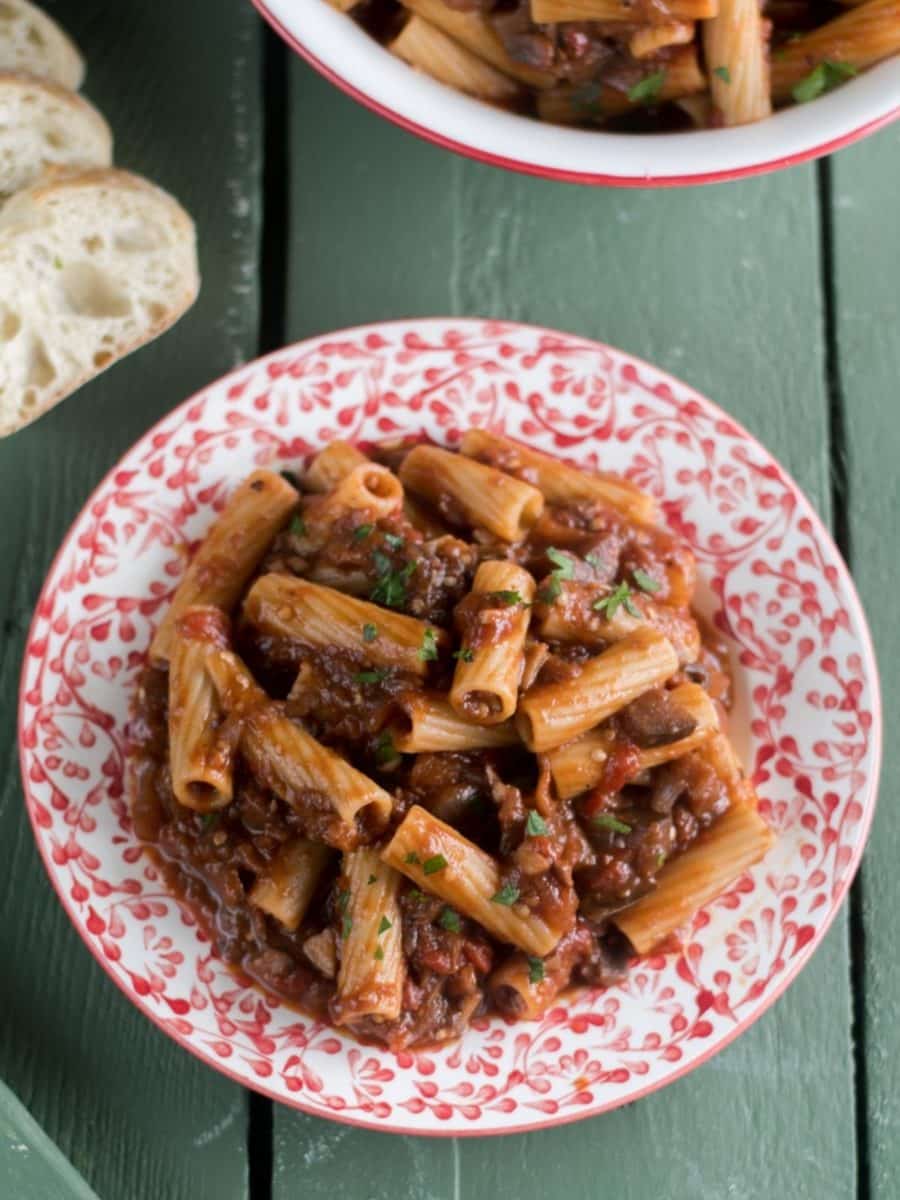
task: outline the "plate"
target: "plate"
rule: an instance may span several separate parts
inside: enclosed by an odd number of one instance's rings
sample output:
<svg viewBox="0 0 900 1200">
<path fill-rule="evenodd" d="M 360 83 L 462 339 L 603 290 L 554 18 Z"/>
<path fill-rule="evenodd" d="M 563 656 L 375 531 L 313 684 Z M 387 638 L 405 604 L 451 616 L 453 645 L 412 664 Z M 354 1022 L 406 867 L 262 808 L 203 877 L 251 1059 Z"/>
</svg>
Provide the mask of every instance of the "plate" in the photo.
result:
<svg viewBox="0 0 900 1200">
<path fill-rule="evenodd" d="M 467 320 L 430 320 L 373 325 L 308 340 L 241 368 L 186 401 L 145 435 L 99 485 L 66 537 L 42 589 L 27 642 L 20 691 L 20 753 L 27 807 L 39 850 L 61 902 L 92 953 L 127 996 L 169 1035 L 216 1069 L 276 1099 L 317 1115 L 378 1129 L 417 1134 L 495 1134 L 541 1128 L 601 1113 L 656 1089 L 695 1068 L 749 1027 L 790 983 L 825 934 L 858 865 L 875 804 L 880 748 L 878 676 L 864 614 L 840 555 L 808 502 L 768 452 L 725 413 L 675 379 L 615 349 L 576 337 L 523 325 Z M 416 432 L 453 446 L 468 425 L 488 426 L 585 466 L 619 470 L 658 498 L 667 523 L 690 542 L 699 563 L 701 607 L 731 639 L 738 687 L 733 729 L 779 840 L 767 858 L 695 917 L 678 953 L 643 960 L 622 987 L 579 994 L 530 1024 L 482 1019 L 458 1042 L 433 1052 L 391 1053 L 358 1044 L 246 985 L 217 960 L 192 917 L 167 890 L 133 834 L 125 790 L 124 740 L 129 701 L 150 638 L 184 566 L 186 546 L 202 536 L 234 483 L 255 466 L 294 467 L 336 436 L 362 442 Z"/>
</svg>

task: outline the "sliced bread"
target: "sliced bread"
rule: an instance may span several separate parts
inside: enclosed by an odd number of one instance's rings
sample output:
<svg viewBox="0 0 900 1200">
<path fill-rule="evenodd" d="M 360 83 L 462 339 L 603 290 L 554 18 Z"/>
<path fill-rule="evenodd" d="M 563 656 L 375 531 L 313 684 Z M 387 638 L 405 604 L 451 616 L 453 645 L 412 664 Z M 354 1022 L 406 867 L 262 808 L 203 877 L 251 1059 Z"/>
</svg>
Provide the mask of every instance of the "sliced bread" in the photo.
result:
<svg viewBox="0 0 900 1200">
<path fill-rule="evenodd" d="M 170 195 L 141 178 L 121 170 L 98 168 L 79 172 L 57 169 L 46 179 L 14 195 L 0 210 L 0 437 L 13 432 L 37 418 L 80 385 L 173 324 L 195 300 L 199 285 L 193 221 Z"/>
<path fill-rule="evenodd" d="M 83 60 L 77 48 L 64 31 L 41 9 L 25 0 L 0 0 L 0 70 L 24 71 L 47 78 L 65 87 L 77 90 L 83 82 L 85 71 Z"/>
<path fill-rule="evenodd" d="M 48 166 L 108 166 L 112 159 L 112 135 L 103 117 L 81 96 L 49 81 L 25 73 L 0 72 L 0 200 L 34 183 Z"/>
</svg>

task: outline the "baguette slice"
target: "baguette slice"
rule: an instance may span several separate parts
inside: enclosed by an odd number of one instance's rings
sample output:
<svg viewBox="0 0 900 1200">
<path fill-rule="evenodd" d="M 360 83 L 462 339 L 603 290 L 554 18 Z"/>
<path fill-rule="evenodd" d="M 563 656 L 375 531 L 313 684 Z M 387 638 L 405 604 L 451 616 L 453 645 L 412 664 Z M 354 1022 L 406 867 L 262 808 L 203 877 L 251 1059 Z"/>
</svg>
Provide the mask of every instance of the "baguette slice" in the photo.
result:
<svg viewBox="0 0 900 1200">
<path fill-rule="evenodd" d="M 35 182 L 48 166 L 109 166 L 112 160 L 112 135 L 104 118 L 81 96 L 46 80 L 22 73 L 0 71 L 0 201 Z"/>
<path fill-rule="evenodd" d="M 194 223 L 172 197 L 141 178 L 120 170 L 99 168 L 83 171 L 55 170 L 46 179 L 14 195 L 0 210 L 0 436 L 8 435 L 37 418 L 87 380 L 172 325 L 195 300 L 199 284 Z"/>
<path fill-rule="evenodd" d="M 39 8 L 25 0 L 0 0 L 0 70 L 25 71 L 48 79 L 70 89 L 77 90 L 83 82 L 85 71 L 83 60 L 76 46 L 59 26 Z"/>
</svg>

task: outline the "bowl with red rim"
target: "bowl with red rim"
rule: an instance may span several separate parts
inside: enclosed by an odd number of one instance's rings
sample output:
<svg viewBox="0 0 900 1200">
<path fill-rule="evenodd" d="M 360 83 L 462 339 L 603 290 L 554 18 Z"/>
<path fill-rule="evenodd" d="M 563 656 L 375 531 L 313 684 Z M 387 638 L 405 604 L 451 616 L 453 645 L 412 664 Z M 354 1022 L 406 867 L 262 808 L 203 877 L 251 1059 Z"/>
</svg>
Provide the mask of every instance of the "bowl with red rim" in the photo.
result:
<svg viewBox="0 0 900 1200">
<path fill-rule="evenodd" d="M 771 455 L 728 415 L 686 385 L 628 354 L 582 338 L 507 322 L 448 319 L 393 322 L 337 332 L 279 350 L 207 386 L 148 431 L 98 485 L 64 540 L 43 586 L 28 636 L 20 683 L 19 744 L 26 805 L 41 856 L 65 910 L 98 962 L 135 1005 L 166 1033 L 217 1070 L 303 1111 L 381 1130 L 426 1134 L 483 1135 L 541 1128 L 603 1112 L 648 1093 L 697 1067 L 747 1029 L 789 984 L 823 938 L 859 863 L 874 808 L 880 758 L 881 718 L 877 672 L 865 618 L 843 562 L 811 505 Z M 126 729 L 131 695 L 154 630 L 184 567 L 184 547 L 200 540 L 236 482 L 256 467 L 294 468 L 337 436 L 362 444 L 409 434 L 454 447 L 468 426 L 490 427 L 584 467 L 618 471 L 655 496 L 668 525 L 690 543 L 698 563 L 700 611 L 729 639 L 737 688 L 730 732 L 760 795 L 761 811 L 778 836 L 770 854 L 694 917 L 670 950 L 636 962 L 622 986 L 565 995 L 535 1023 L 478 1018 L 458 1043 L 397 1054 L 359 1043 L 279 1002 L 222 964 L 190 911 L 169 891 L 131 826 L 126 783 Z"/>
<path fill-rule="evenodd" d="M 885 61 L 812 102 L 789 107 L 762 121 L 740 127 L 675 133 L 627 134 L 564 127 L 510 113 L 455 91 L 414 70 L 388 52 L 345 14 L 335 10 L 324 0 L 252 0 L 259 12 L 293 49 L 332 82 L 367 107 L 428 140 L 478 160 L 535 175 L 567 181 L 613 186 L 662 187 L 725 181 L 773 171 L 829 154 L 880 128 L 900 116 L 900 57 Z"/>
</svg>

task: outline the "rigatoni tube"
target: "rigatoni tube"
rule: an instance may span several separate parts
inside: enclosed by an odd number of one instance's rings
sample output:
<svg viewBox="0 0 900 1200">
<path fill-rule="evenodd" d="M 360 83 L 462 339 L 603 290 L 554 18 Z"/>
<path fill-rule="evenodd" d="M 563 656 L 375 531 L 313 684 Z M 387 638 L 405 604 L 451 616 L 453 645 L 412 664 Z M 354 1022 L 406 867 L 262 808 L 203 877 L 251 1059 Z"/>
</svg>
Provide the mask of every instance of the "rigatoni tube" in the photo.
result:
<svg viewBox="0 0 900 1200">
<path fill-rule="evenodd" d="M 779 104 L 792 99 L 811 99 L 856 71 L 862 70 L 900 52 L 900 0 L 867 0 L 832 20 L 780 46 L 773 57 L 771 69 L 773 99 Z M 802 85 L 809 80 L 806 90 Z"/>
<path fill-rule="evenodd" d="M 331 490 L 311 502 L 307 511 L 309 524 L 315 527 L 329 528 L 342 516 L 349 513 L 358 513 L 376 520 L 390 515 L 400 509 L 403 501 L 403 491 L 399 479 L 387 468 L 376 463 L 364 462 L 350 469 L 347 474 L 337 481 Z"/>
<path fill-rule="evenodd" d="M 341 850 L 356 846 L 362 836 L 361 821 L 370 832 L 382 831 L 388 821 L 394 804 L 390 794 L 332 750 L 320 743 L 282 712 L 281 708 L 267 698 L 238 657 L 230 652 L 220 651 L 209 659 L 208 666 L 223 705 L 241 720 L 240 748 L 249 766 L 262 783 L 292 807 L 305 812 L 311 792 L 320 799 L 320 803 L 335 819 L 321 832 L 321 839 Z"/>
<path fill-rule="evenodd" d="M 405 487 L 420 494 L 440 508 L 441 502 L 449 499 L 451 509 L 458 512 L 466 523 L 482 528 L 507 542 L 516 542 L 523 539 L 543 510 L 544 498 L 538 489 L 511 476 L 470 459 L 432 446 L 418 446 L 407 455 L 399 471 L 400 478 Z"/>
<path fill-rule="evenodd" d="M 394 748 L 402 753 L 445 752 L 497 748 L 519 744 L 519 738 L 515 727 L 511 721 L 493 725 L 487 725 L 459 714 L 443 694 L 411 691 L 400 697 L 389 731 Z"/>
<path fill-rule="evenodd" d="M 339 926 L 340 962 L 336 994 L 331 1003 L 331 1016 L 338 1025 L 351 1025 L 362 1018 L 374 1018 L 384 1022 L 394 1021 L 401 1015 L 405 968 L 402 946 L 402 919 L 398 899 L 401 876 L 382 861 L 377 851 L 369 848 L 360 848 L 344 855 L 339 894 Z"/>
<path fill-rule="evenodd" d="M 260 577 L 246 595 L 242 614 L 253 625 L 266 634 L 299 642 L 315 648 L 334 647 L 377 666 L 393 668 L 419 676 L 426 675 L 429 663 L 448 642 L 447 632 L 420 620 L 387 610 L 334 589 L 291 576 L 273 573 Z"/>
<path fill-rule="evenodd" d="M 537 487 L 549 503 L 563 505 L 583 500 L 595 500 L 621 511 L 631 519 L 647 523 L 655 519 L 656 507 L 653 498 L 625 480 L 577 468 L 503 436 L 480 429 L 470 429 L 464 436 L 460 445 L 461 454 L 504 471 Z"/>
<path fill-rule="evenodd" d="M 229 613 L 237 602 L 255 568 L 270 543 L 298 502 L 298 493 L 285 479 L 272 471 L 258 470 L 244 480 L 231 497 L 222 513 L 207 533 L 177 588 L 170 607 L 157 630 L 151 644 L 150 655 L 152 662 L 168 661 L 176 620 L 191 605 L 213 605 Z"/>
<path fill-rule="evenodd" d="M 598 784 L 603 778 L 605 764 L 616 743 L 616 731 L 608 725 L 591 730 L 575 740 L 560 746 L 547 754 L 547 761 L 556 791 L 560 799 L 567 800 Z M 682 756 L 712 738 L 718 730 L 718 719 L 715 706 L 709 696 L 699 685 L 687 683 L 670 691 L 671 700 L 693 718 L 696 723 L 694 731 L 684 738 L 662 745 L 640 749 L 635 770 L 646 770 Z"/>
<path fill-rule="evenodd" d="M 551 86 L 554 78 L 552 72 L 529 66 L 510 57 L 501 39 L 486 16 L 480 11 L 455 8 L 441 0 L 403 0 L 404 6 L 429 22 L 479 58 L 493 66 L 504 75 L 536 88 Z"/>
<path fill-rule="evenodd" d="M 387 48 L 397 56 L 440 82 L 479 99 L 500 103 L 510 103 L 519 97 L 521 90 L 520 86 L 432 24 L 413 14 Z"/>
<path fill-rule="evenodd" d="M 680 855 L 670 860 L 662 869 L 655 889 L 613 917 L 613 921 L 629 940 L 637 953 L 642 955 L 651 952 L 661 941 L 680 927 L 699 909 L 714 899 L 746 870 L 764 856 L 774 841 L 774 835 L 754 808 L 741 804 L 727 810 Z"/>
<path fill-rule="evenodd" d="M 769 24 L 763 19 L 760 0 L 720 0 L 718 15 L 703 23 L 703 42 L 708 70 L 713 107 L 721 116 L 726 126 L 735 126 L 761 120 L 772 112 L 767 35 Z"/>
<path fill-rule="evenodd" d="M 449 696 L 451 704 L 460 715 L 490 725 L 498 724 L 510 718 L 515 712 L 524 665 L 524 648 L 530 620 L 530 607 L 535 591 L 534 579 L 528 571 L 508 561 L 485 561 L 477 570 L 470 595 L 457 607 L 457 620 L 460 625 L 462 643 Z"/>
<path fill-rule="evenodd" d="M 535 623 L 541 637 L 552 642 L 573 643 L 596 647 L 617 641 L 639 629 L 649 626 L 662 633 L 672 644 L 682 666 L 696 662 L 701 649 L 701 637 L 697 622 L 688 610 L 655 603 L 645 595 L 633 593 L 628 597 L 630 611 L 623 605 L 615 608 L 612 617 L 607 616 L 602 605 L 598 608 L 593 607 L 603 596 L 595 583 L 561 582 L 558 596 L 549 604 L 542 605 Z"/>
<path fill-rule="evenodd" d="M 502 896 L 499 866 L 494 859 L 451 827 L 420 806 L 413 806 L 382 853 L 383 860 L 409 878 L 422 890 L 438 896 L 453 908 L 483 925 L 494 937 L 517 946 L 530 954 L 543 956 L 551 952 L 566 929 L 554 926 L 537 913 L 515 903 L 510 903 Z"/>
<path fill-rule="evenodd" d="M 678 670 L 678 658 L 668 640 L 652 629 L 638 629 L 587 663 L 574 679 L 538 686 L 530 690 L 520 702 L 515 720 L 521 739 L 535 754 L 552 750 L 598 724 L 651 688 L 662 684 Z"/>
<path fill-rule="evenodd" d="M 351 444 L 340 440 L 334 440 L 315 455 L 304 475 L 304 484 L 311 492 L 322 493 L 329 492 L 357 467 L 369 462 L 368 457 Z"/>
<path fill-rule="evenodd" d="M 227 619 L 219 610 L 206 606 L 196 606 L 186 610 L 176 624 L 169 645 L 168 719 L 170 768 L 173 793 L 181 805 L 203 813 L 219 810 L 229 804 L 233 795 L 233 777 L 236 738 L 223 731 L 224 710 L 207 666 L 210 651 L 215 652 L 227 644 Z"/>
<path fill-rule="evenodd" d="M 287 931 L 295 931 L 306 913 L 321 876 L 333 853 L 327 846 L 300 837 L 284 843 L 264 871 L 258 875 L 248 895 L 250 902 L 276 919 Z"/>
</svg>

